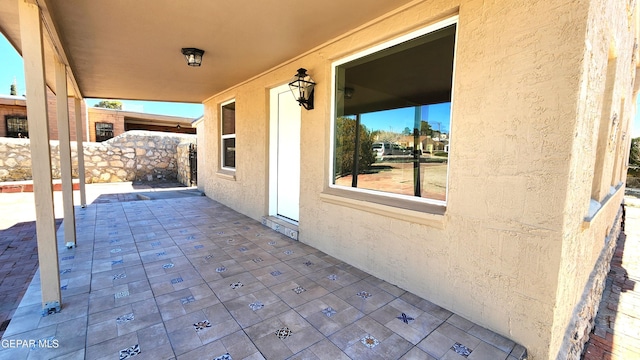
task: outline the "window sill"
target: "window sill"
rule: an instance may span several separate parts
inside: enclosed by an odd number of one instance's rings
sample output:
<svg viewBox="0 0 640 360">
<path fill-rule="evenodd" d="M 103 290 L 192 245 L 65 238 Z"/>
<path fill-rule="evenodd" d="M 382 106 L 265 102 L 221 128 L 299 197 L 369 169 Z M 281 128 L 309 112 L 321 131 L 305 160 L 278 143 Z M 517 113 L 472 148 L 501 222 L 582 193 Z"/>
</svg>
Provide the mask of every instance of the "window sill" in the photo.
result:
<svg viewBox="0 0 640 360">
<path fill-rule="evenodd" d="M 216 174 L 217 177 L 228 180 L 232 181 L 236 181 L 236 175 L 235 171 L 232 171 L 223 169 L 219 169 L 217 173 Z"/>
<path fill-rule="evenodd" d="M 610 199 L 614 197 L 623 187 L 623 183 L 621 181 L 616 187 L 612 187 L 610 192 L 600 203 L 595 200 L 591 199 L 591 204 L 589 214 L 584 218 L 583 223 L 583 229 L 588 229 L 594 220 L 601 211 L 606 206 Z"/>
<path fill-rule="evenodd" d="M 325 202 L 341 206 L 347 207 L 413 223 L 418 223 L 440 229 L 445 229 L 445 217 L 446 207 L 442 206 L 422 203 L 415 203 L 410 201 L 388 198 L 367 194 L 356 193 L 344 190 L 330 188 L 320 194 L 320 199 Z"/>
</svg>

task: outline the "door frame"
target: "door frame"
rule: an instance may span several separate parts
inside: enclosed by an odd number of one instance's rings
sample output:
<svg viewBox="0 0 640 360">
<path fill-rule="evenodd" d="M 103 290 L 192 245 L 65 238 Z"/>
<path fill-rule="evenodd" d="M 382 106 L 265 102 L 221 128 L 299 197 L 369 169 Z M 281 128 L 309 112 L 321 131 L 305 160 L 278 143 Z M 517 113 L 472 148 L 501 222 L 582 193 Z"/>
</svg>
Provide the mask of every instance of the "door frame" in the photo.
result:
<svg viewBox="0 0 640 360">
<path fill-rule="evenodd" d="M 269 145 L 268 149 L 269 153 L 269 164 L 268 168 L 269 172 L 268 181 L 268 215 L 273 216 L 286 221 L 291 222 L 297 225 L 299 219 L 295 220 L 284 217 L 278 215 L 278 134 L 279 112 L 279 94 L 286 92 L 290 92 L 289 86 L 286 82 L 285 84 L 274 87 L 269 90 Z M 298 207 L 300 205 L 298 199 Z M 301 168 L 300 164 L 297 165 Z"/>
</svg>

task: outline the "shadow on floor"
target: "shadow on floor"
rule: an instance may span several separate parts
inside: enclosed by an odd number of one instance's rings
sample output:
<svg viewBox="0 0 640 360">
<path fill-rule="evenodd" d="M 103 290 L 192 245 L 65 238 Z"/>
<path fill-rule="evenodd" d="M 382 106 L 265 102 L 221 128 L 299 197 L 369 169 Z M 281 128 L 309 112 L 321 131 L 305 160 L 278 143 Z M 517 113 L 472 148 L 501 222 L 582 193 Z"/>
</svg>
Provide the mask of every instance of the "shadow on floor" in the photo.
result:
<svg viewBox="0 0 640 360">
<path fill-rule="evenodd" d="M 12 316 L 19 304 L 38 267 L 38 262 L 36 228 L 35 221 L 18 223 L 9 228 L 4 230 L 0 230 L 0 338 L 1 338 L 9 323 Z M 55 220 L 56 231 L 62 222 L 61 218 Z"/>
</svg>

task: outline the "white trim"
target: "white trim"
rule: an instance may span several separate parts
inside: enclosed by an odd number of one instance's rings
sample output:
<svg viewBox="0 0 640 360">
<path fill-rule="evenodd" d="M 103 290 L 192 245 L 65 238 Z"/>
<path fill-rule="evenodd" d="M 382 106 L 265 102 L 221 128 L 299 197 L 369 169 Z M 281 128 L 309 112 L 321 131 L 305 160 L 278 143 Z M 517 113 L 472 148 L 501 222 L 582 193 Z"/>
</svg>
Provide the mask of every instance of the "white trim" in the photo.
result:
<svg viewBox="0 0 640 360">
<path fill-rule="evenodd" d="M 404 42 L 408 41 L 451 25 L 456 24 L 453 64 L 451 104 L 452 111 L 450 115 L 451 119 L 453 118 L 453 89 L 455 74 L 455 66 L 458 38 L 458 15 L 452 17 L 380 44 L 333 62 L 331 69 L 331 74 L 330 141 L 330 157 L 328 179 L 329 188 L 342 189 L 344 190 L 394 198 L 416 202 L 420 202 L 442 206 L 446 206 L 447 201 L 438 200 L 405 195 L 373 190 L 343 186 L 334 184 L 334 165 L 335 161 L 334 146 L 336 103 L 336 67 L 349 62 L 383 50 Z M 447 161 L 447 184 L 445 198 L 448 200 L 450 158 Z M 449 137 L 449 144 L 451 144 L 452 136 Z M 452 121 L 450 121 L 450 135 L 451 135 L 451 125 Z"/>
<path fill-rule="evenodd" d="M 277 175 L 278 171 L 277 166 L 277 156 L 278 136 L 277 132 L 278 104 L 278 95 L 282 92 L 288 90 L 288 85 L 286 83 L 270 89 L 269 96 L 270 113 L 269 122 L 269 174 L 268 197 L 268 216 L 277 216 Z"/>
<path fill-rule="evenodd" d="M 236 139 L 236 132 L 229 134 L 223 135 L 223 115 L 222 108 L 226 105 L 236 102 L 235 98 L 230 100 L 220 103 L 219 108 L 220 114 L 219 119 L 220 117 L 220 140 L 221 138 L 220 145 L 220 169 L 233 172 L 237 171 L 235 167 L 230 167 L 224 166 L 224 155 L 225 157 L 224 148 L 224 141 L 222 140 L 229 139 Z M 235 116 L 233 121 L 236 122 Z M 237 148 L 237 143 L 236 146 Z"/>
</svg>

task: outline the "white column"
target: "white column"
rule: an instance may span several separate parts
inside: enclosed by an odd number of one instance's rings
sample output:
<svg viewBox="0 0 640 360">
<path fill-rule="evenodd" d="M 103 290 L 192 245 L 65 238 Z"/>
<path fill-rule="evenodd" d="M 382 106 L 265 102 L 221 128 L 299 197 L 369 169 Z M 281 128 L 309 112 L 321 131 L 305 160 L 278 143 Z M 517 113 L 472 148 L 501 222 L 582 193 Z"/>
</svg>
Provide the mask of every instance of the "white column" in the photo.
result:
<svg viewBox="0 0 640 360">
<path fill-rule="evenodd" d="M 57 110 L 57 118 L 59 139 L 60 163 L 63 199 L 64 221 L 64 240 L 67 247 L 75 247 L 76 243 L 76 229 L 73 196 L 72 169 L 70 138 L 70 128 L 68 102 L 67 75 L 65 64 L 55 61 L 56 90 Z"/>
<path fill-rule="evenodd" d="M 39 6 L 34 1 L 19 0 L 19 19 L 26 84 L 27 110 L 31 154 L 32 158 L 32 171 L 36 216 L 36 229 L 41 286 L 43 313 L 47 313 L 51 310 L 60 311 L 61 297 L 53 197 L 49 138 L 47 112 L 47 103 L 43 49 L 42 26 Z"/>
<path fill-rule="evenodd" d="M 86 207 L 86 197 L 85 174 L 84 158 L 83 133 L 83 125 L 81 109 L 81 99 L 75 97 L 74 101 L 75 111 L 76 139 L 78 159 L 78 175 L 79 181 L 81 206 L 84 208 Z"/>
</svg>

